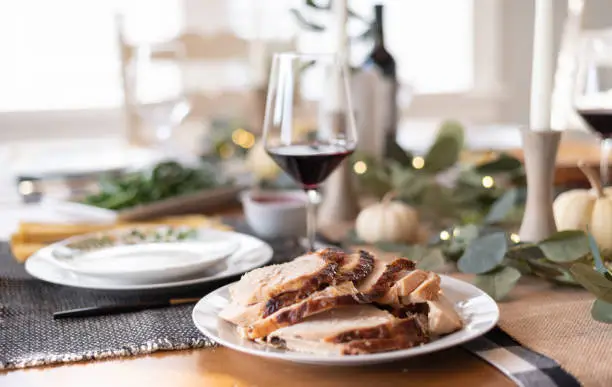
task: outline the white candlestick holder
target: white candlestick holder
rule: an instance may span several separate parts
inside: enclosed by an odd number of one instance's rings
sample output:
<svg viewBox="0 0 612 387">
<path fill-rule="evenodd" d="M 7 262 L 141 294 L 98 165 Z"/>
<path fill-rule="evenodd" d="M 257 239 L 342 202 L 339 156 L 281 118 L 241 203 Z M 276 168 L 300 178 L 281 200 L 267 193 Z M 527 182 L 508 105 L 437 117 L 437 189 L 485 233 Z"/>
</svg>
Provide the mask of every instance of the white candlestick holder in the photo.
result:
<svg viewBox="0 0 612 387">
<path fill-rule="evenodd" d="M 556 226 L 553 214 L 554 182 L 556 159 L 561 133 L 557 131 L 543 131 L 523 130 L 522 135 L 525 169 L 527 180 L 527 197 L 525 209 L 519 233 L 520 241 L 531 242 L 536 242 L 546 238 L 556 232 Z"/>
</svg>

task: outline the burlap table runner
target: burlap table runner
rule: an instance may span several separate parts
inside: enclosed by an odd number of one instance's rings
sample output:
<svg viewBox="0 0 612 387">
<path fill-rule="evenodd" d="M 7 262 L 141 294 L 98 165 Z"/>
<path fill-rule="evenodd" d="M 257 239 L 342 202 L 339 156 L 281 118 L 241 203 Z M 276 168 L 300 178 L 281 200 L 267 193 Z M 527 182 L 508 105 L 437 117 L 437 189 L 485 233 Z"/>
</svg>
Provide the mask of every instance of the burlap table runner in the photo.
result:
<svg viewBox="0 0 612 387">
<path fill-rule="evenodd" d="M 522 279 L 506 301 L 499 303 L 501 314 L 499 325 L 501 329 L 517 340 L 522 345 L 534 351 L 545 355 L 555 360 L 567 371 L 573 375 L 585 386 L 612 387 L 612 366 L 609 361 L 612 357 L 612 326 L 597 322 L 590 316 L 590 310 L 594 297 L 581 288 L 555 285 L 536 278 L 528 277 Z M 469 280 L 468 275 L 452 274 L 458 278 Z"/>
</svg>

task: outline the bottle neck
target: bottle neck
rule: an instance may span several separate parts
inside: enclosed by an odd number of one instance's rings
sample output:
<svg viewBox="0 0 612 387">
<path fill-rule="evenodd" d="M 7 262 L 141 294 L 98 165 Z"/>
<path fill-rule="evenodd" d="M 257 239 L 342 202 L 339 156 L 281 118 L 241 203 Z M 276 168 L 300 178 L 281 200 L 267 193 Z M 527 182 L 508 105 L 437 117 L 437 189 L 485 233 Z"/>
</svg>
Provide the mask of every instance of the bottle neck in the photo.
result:
<svg viewBox="0 0 612 387">
<path fill-rule="evenodd" d="M 374 36 L 375 42 L 375 46 L 384 47 L 383 16 L 383 6 L 378 4 L 375 8 Z"/>
</svg>

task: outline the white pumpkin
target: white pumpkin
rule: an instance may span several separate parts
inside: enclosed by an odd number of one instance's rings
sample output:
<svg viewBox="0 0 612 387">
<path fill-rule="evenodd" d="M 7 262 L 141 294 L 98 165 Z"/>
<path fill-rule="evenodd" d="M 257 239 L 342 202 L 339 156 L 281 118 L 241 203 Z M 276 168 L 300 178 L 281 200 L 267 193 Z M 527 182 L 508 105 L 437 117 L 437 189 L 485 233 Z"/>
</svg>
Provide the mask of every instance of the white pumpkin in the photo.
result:
<svg viewBox="0 0 612 387">
<path fill-rule="evenodd" d="M 553 213 L 558 231 L 577 229 L 585 230 L 588 228 L 600 247 L 604 249 L 612 249 L 612 189 L 602 189 L 601 182 L 597 174 L 583 163 L 579 163 L 579 167 L 588 179 L 592 187 L 590 190 L 580 189 L 573 189 L 560 194 L 555 200 L 553 204 Z"/>
<path fill-rule="evenodd" d="M 420 234 L 420 230 L 417 212 L 411 207 L 399 201 L 393 201 L 394 193 L 388 193 L 380 202 L 369 206 L 363 209 L 359 214 L 356 221 L 356 232 L 359 238 L 368 243 L 372 243 L 385 241 L 390 242 L 403 242 L 410 243 L 418 241 Z"/>
<path fill-rule="evenodd" d="M 251 148 L 246 157 L 247 168 L 260 180 L 267 180 L 276 178 L 281 170 L 267 153 L 265 149 L 264 143 L 261 139 Z"/>
</svg>

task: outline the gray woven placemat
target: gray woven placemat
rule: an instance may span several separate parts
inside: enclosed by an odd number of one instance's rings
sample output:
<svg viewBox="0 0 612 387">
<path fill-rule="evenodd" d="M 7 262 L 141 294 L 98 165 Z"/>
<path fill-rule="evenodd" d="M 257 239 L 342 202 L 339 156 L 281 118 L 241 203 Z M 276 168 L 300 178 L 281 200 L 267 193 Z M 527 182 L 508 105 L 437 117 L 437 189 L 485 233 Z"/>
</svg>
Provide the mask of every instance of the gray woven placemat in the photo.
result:
<svg viewBox="0 0 612 387">
<path fill-rule="evenodd" d="M 20 368 L 68 362 L 152 353 L 156 351 L 207 347 L 215 344 L 200 333 L 193 324 L 191 318 L 192 304 L 111 316 L 75 319 L 53 320 L 52 313 L 61 310 L 95 305 L 142 301 L 164 297 L 188 297 L 201 296 L 218 287 L 237 279 L 233 278 L 212 285 L 186 288 L 176 290 L 150 293 L 100 292 L 49 284 L 33 278 L 26 273 L 21 265 L 13 260 L 7 243 L 0 242 L 0 369 Z M 276 262 L 295 255 L 297 246 L 289 241 L 280 241 L 273 245 Z"/>
</svg>

